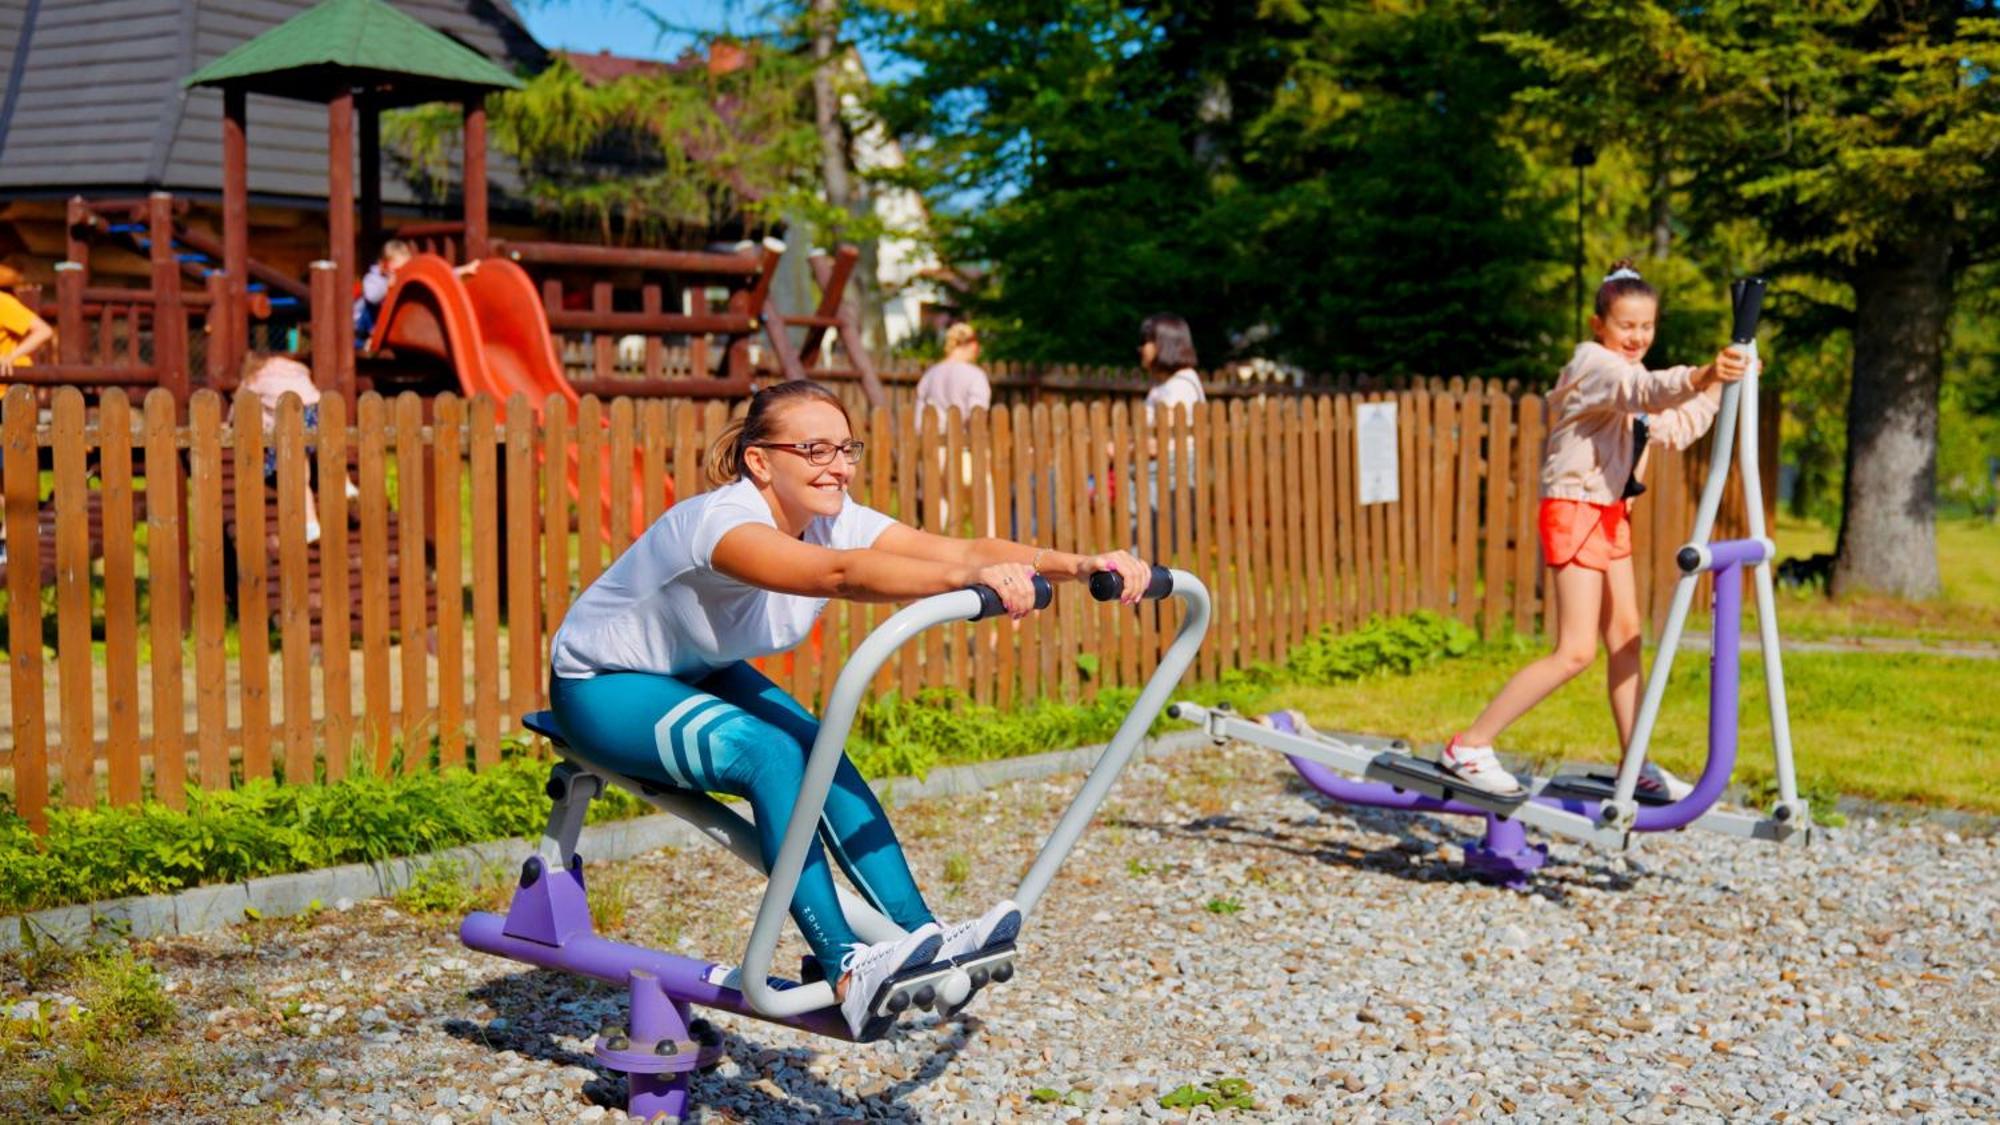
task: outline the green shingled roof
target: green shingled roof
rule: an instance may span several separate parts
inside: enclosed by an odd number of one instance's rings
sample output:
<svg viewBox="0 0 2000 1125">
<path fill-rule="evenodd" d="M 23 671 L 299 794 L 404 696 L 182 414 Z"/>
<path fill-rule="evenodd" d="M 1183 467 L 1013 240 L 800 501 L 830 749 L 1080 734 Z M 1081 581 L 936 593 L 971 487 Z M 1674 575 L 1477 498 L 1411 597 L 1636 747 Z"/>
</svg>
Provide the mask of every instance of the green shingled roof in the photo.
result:
<svg viewBox="0 0 2000 1125">
<path fill-rule="evenodd" d="M 522 83 L 480 54 L 380 0 L 327 0 L 237 47 L 185 79 L 182 86 L 239 86 L 256 93 L 324 102 L 342 87 L 372 87 L 383 92 L 379 103 L 410 103 L 467 96 L 484 90 L 521 88 Z"/>
</svg>

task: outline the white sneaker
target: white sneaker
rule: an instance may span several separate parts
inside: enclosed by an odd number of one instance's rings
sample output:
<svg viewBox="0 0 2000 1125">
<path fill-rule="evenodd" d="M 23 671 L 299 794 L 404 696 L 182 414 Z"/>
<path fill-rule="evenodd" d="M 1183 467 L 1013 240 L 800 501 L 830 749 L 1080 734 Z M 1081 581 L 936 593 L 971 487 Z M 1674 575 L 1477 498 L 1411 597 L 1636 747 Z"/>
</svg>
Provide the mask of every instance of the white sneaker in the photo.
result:
<svg viewBox="0 0 2000 1125">
<path fill-rule="evenodd" d="M 1456 735 L 1448 742 L 1439 763 L 1444 771 L 1483 793 L 1501 797 L 1517 796 L 1525 792 L 1516 779 L 1500 764 L 1492 746 L 1476 747 L 1459 746 Z"/>
<path fill-rule="evenodd" d="M 1643 767 L 1638 786 L 1638 790 L 1662 793 L 1673 801 L 1682 800 L 1692 793 L 1693 785 L 1685 781 L 1663 768 L 1648 761 Z"/>
<path fill-rule="evenodd" d="M 1023 915 L 1012 900 L 1003 900 L 977 919 L 957 923 L 945 928 L 938 960 L 955 960 L 975 954 L 989 947 L 1014 941 L 1020 930 Z"/>
<path fill-rule="evenodd" d="M 904 971 L 932 963 L 942 943 L 942 931 L 936 923 L 930 923 L 903 937 L 869 945 L 856 942 L 842 958 L 841 968 L 847 988 L 840 1007 L 852 1033 L 858 1037 L 871 1018 L 877 995 L 886 981 Z"/>
</svg>

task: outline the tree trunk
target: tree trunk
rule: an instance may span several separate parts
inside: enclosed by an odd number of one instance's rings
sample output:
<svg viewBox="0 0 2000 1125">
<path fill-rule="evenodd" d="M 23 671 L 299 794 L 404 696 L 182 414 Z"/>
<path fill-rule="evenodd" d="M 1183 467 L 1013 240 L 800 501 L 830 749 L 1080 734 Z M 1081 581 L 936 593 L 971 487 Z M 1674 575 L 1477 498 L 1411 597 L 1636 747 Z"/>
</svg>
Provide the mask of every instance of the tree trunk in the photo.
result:
<svg viewBox="0 0 2000 1125">
<path fill-rule="evenodd" d="M 1650 203 L 1650 222 L 1653 260 L 1665 261 L 1669 256 L 1672 240 L 1672 201 L 1671 156 L 1664 141 L 1656 141 L 1652 157 L 1654 169 Z"/>
<path fill-rule="evenodd" d="M 829 202 L 842 209 L 851 209 L 854 201 L 849 175 L 847 147 L 841 119 L 838 84 L 840 61 L 838 56 L 839 0 L 811 0 L 814 104 L 824 186 Z"/>
<path fill-rule="evenodd" d="M 1869 591 L 1914 598 L 1935 596 L 1940 590 L 1935 531 L 1936 469 L 1943 345 L 1951 307 L 1953 276 L 1949 239 L 1942 228 L 1860 260 L 1850 274 L 1856 305 L 1852 382 L 1847 415 L 1847 455 L 1842 522 L 1832 583 L 1833 594 Z"/>
</svg>

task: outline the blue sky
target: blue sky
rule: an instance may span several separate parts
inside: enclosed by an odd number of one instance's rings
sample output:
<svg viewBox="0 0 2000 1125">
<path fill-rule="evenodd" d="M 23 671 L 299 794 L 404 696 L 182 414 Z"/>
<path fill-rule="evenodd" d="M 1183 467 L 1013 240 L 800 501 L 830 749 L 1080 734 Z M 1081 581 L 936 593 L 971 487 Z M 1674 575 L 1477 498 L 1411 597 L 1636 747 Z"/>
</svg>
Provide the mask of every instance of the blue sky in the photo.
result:
<svg viewBox="0 0 2000 1125">
<path fill-rule="evenodd" d="M 754 33 L 771 30 L 778 21 L 772 10 L 790 7 L 765 0 L 516 0 L 516 8 L 540 43 L 548 47 L 591 53 L 603 50 L 630 57 L 669 59 L 677 57 L 697 33 L 724 31 Z M 885 60 L 874 51 L 863 51 L 871 72 L 881 75 Z"/>
<path fill-rule="evenodd" d="M 519 0 L 516 7 L 537 39 L 547 47 L 586 52 L 607 50 L 620 55 L 669 59 L 677 56 L 690 40 L 688 33 L 665 33 L 647 14 L 648 10 L 670 26 L 707 31 L 756 31 L 764 27 L 751 5 L 702 0 L 644 0 L 643 4 L 627 0 Z"/>
</svg>

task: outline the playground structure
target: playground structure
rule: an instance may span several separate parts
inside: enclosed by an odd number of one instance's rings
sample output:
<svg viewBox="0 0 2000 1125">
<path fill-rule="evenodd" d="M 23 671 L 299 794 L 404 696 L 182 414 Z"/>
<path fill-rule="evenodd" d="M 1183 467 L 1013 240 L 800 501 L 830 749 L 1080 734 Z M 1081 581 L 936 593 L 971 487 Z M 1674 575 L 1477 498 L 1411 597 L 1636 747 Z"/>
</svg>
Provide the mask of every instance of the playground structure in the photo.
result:
<svg viewBox="0 0 2000 1125">
<path fill-rule="evenodd" d="M 988 983 L 1005 983 L 1015 975 L 1015 943 L 992 945 L 961 962 L 921 966 L 890 978 L 871 1001 L 872 1019 L 854 1036 L 840 1015 L 831 981 L 788 981 L 769 976 L 779 936 L 853 721 L 877 674 L 898 649 L 929 629 L 1005 615 L 999 597 L 990 588 L 977 586 L 916 601 L 870 633 L 842 668 L 826 703 L 793 816 L 786 829 L 739 968 L 616 942 L 594 934 L 576 846 L 590 800 L 615 784 L 688 821 L 759 870 L 763 867 L 755 830 L 742 816 L 705 794 L 653 786 L 607 771 L 567 744 L 549 712 L 528 716 L 528 726 L 550 737 L 560 758 L 548 782 L 552 813 L 538 848 L 522 865 L 520 884 L 506 915 L 474 912 L 461 925 L 461 939 L 471 948 L 535 965 L 591 977 L 630 990 L 629 1025 L 604 1029 L 594 1051 L 605 1067 L 628 1075 L 628 1113 L 642 1120 L 680 1121 L 687 1110 L 689 1075 L 720 1061 L 721 1037 L 690 1011 L 696 1005 L 786 1025 L 838 1040 L 873 1041 L 912 1010 L 957 1011 Z M 1192 574 L 1155 566 L 1146 598 L 1178 597 L 1184 604 L 1183 618 L 1168 649 L 1011 897 L 1027 920 L 1196 654 L 1211 620 L 1207 589 Z M 843 889 L 840 907 L 857 934 L 872 942 L 903 936 L 901 928 Z M 1099 573 L 1090 585 L 1098 601 L 1116 601 L 1123 587 L 1116 574 Z M 1053 591 L 1039 574 L 1035 580 L 1038 609 L 1048 607 Z"/>
<path fill-rule="evenodd" d="M 1308 785 L 1336 800 L 1360 806 L 1484 817 L 1485 837 L 1464 849 L 1464 863 L 1480 878 L 1519 887 L 1547 860 L 1547 847 L 1527 843 L 1526 826 L 1612 849 L 1630 848 L 1639 833 L 1674 831 L 1689 827 L 1781 843 L 1809 843 L 1813 821 L 1796 785 L 1771 576 L 1775 547 L 1765 532 L 1758 470 L 1756 330 L 1765 283 L 1759 278 L 1733 284 L 1734 343 L 1750 351 L 1751 365 L 1743 380 L 1725 387 L 1715 426 L 1717 438 L 1689 541 L 1674 554 L 1680 573 L 1631 741 L 1615 775 L 1596 770 L 1529 779 L 1520 794 L 1501 798 L 1468 785 L 1430 761 L 1414 757 L 1403 740 L 1329 737 L 1312 730 L 1295 711 L 1246 720 L 1229 708 L 1176 703 L 1169 713 L 1202 726 L 1220 742 L 1239 739 L 1284 753 Z M 1700 577 L 1713 576 L 1708 756 L 1691 792 L 1679 798 L 1638 798 L 1637 785 L 1682 631 Z M 1755 577 L 1779 800 L 1764 818 L 1713 810 L 1734 774 L 1738 742 L 1742 590 L 1747 566 Z M 1710 542 L 1731 462 L 1732 439 L 1747 499 L 1749 538 Z"/>
<path fill-rule="evenodd" d="M 771 304 L 771 275 L 785 246 L 772 239 L 743 253 L 668 251 L 499 238 L 489 220 L 486 96 L 522 85 L 486 57 L 379 0 L 327 0 L 208 62 L 181 83 L 222 93 L 220 210 L 161 193 L 138 199 L 71 199 L 64 217 L 64 258 L 55 267 L 54 301 L 24 295 L 58 327 L 58 359 L 18 379 L 36 386 L 121 386 L 136 398 L 155 385 L 169 390 L 182 407 L 196 388 L 230 391 L 254 336 L 260 349 L 307 353 L 318 388 L 353 403 L 360 390 L 487 393 L 497 379 L 520 379 L 537 403 L 553 392 L 573 405 L 579 395 L 741 397 L 756 376 L 755 340 L 769 334 L 770 370 L 790 378 L 821 370 L 828 332 L 837 332 L 849 366 L 879 401 L 879 387 L 859 335 L 838 309 L 858 252 L 847 246 L 819 266 L 826 287 L 818 311 L 789 319 Z M 327 168 L 324 254 L 300 275 L 296 241 L 276 256 L 258 257 L 250 239 L 249 107 L 252 94 L 325 106 Z M 453 266 L 505 260 L 532 274 L 532 285 L 470 285 L 472 318 L 446 318 L 436 339 L 392 333 L 360 352 L 349 328 L 358 275 L 387 237 L 409 240 Z M 381 116 L 387 110 L 439 102 L 457 104 L 462 119 L 461 218 L 385 224 Z M 533 337 L 587 332 L 597 369 L 578 387 L 522 358 L 544 352 Z M 92 251 L 142 257 L 149 281 L 145 288 L 92 284 Z M 443 276 L 428 271 L 407 281 L 408 297 L 442 308 L 464 307 Z M 644 339 L 645 377 L 610 379 L 613 351 L 629 336 Z M 682 378 L 663 378 L 661 355 L 684 342 L 693 362 Z"/>
</svg>

